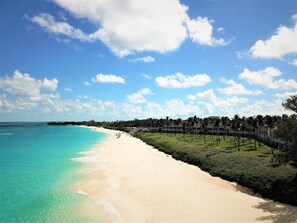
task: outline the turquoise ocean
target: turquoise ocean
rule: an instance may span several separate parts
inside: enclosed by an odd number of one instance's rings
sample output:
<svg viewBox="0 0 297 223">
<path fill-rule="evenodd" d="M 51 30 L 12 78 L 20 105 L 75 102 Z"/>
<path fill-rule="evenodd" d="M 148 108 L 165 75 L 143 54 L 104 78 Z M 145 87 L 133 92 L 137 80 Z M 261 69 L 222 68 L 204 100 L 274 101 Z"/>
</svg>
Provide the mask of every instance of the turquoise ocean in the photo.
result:
<svg viewBox="0 0 297 223">
<path fill-rule="evenodd" d="M 82 211 L 80 207 L 83 203 L 87 202 L 88 197 L 80 195 L 74 192 L 73 187 L 80 180 L 79 169 L 83 165 L 70 159 L 81 156 L 79 152 L 86 151 L 92 148 L 95 144 L 99 143 L 105 139 L 105 134 L 87 128 L 71 126 L 49 126 L 44 123 L 0 123 L 0 222 L 75 222 L 100 221 L 100 216 L 90 216 Z"/>
</svg>

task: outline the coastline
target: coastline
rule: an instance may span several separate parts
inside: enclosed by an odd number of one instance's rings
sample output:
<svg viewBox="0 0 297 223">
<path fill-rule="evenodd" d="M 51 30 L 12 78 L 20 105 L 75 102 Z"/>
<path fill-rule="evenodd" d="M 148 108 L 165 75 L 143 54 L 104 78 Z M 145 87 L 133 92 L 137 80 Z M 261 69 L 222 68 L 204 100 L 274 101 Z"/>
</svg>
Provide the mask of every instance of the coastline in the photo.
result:
<svg viewBox="0 0 297 223">
<path fill-rule="evenodd" d="M 115 135 L 118 131 L 100 128 L 88 127 L 96 131 L 104 132 L 108 135 L 105 141 L 95 146 L 89 151 L 81 153 L 82 157 L 74 159 L 85 164 L 80 173 L 85 175 L 84 180 L 76 185 L 74 190 L 81 195 L 89 196 L 101 211 L 101 213 L 106 221 L 125 222 L 149 222 L 153 221 L 172 222 L 195 222 L 199 221 L 216 222 L 249 222 L 262 221 L 266 222 L 281 221 L 292 221 L 297 212 L 295 207 L 260 198 L 243 192 L 236 184 L 214 177 L 194 166 L 178 161 L 146 144 L 140 140 L 122 132 L 119 138 Z"/>
</svg>

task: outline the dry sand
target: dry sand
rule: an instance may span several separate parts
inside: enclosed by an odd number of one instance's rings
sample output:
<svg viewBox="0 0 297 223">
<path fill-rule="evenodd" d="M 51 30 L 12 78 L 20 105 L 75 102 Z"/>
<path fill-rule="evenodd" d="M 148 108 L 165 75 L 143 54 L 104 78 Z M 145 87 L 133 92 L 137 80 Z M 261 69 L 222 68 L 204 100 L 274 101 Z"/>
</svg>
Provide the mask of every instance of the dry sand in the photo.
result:
<svg viewBox="0 0 297 223">
<path fill-rule="evenodd" d="M 107 133 L 109 137 L 102 143 L 97 145 L 90 151 L 82 153 L 82 157 L 75 160 L 86 163 L 81 171 L 86 178 L 75 186 L 76 192 L 90 197 L 93 201 L 92 207 L 101 209 L 102 215 L 106 221 L 121 222 L 256 222 L 260 221 L 269 222 L 297 222 L 297 207 L 282 204 L 254 196 L 235 184 L 210 175 L 196 167 L 176 160 L 146 144 L 140 140 L 132 137 L 126 133 L 122 133 L 119 139 L 116 135 L 117 131 L 98 128 L 92 129 Z"/>
</svg>

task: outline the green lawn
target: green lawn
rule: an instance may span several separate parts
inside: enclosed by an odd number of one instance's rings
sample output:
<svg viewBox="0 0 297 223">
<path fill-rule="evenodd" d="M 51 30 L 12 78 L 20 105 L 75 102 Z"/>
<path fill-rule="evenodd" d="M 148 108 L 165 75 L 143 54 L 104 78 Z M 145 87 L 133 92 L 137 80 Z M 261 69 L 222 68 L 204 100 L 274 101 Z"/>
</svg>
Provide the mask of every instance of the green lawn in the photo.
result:
<svg viewBox="0 0 297 223">
<path fill-rule="evenodd" d="M 267 197 L 290 204 L 297 205 L 297 169 L 288 164 L 284 165 L 277 165 L 277 162 L 273 159 L 272 151 L 270 147 L 263 145 L 259 148 L 258 141 L 256 151 L 254 148 L 254 140 L 249 141 L 247 138 L 240 138 L 240 151 L 235 147 L 234 140 L 237 137 L 226 136 L 224 141 L 222 136 L 213 136 L 207 135 L 204 139 L 202 135 L 192 135 L 157 133 L 147 133 L 139 132 L 134 135 L 145 142 L 166 153 L 172 155 L 173 158 L 198 166 L 202 169 L 207 171 L 211 174 L 228 180 L 237 182 L 244 186 L 246 186 L 261 194 L 265 197 Z M 217 145 L 217 139 L 221 138 L 218 147 Z M 275 153 L 280 153 L 275 151 Z"/>
</svg>

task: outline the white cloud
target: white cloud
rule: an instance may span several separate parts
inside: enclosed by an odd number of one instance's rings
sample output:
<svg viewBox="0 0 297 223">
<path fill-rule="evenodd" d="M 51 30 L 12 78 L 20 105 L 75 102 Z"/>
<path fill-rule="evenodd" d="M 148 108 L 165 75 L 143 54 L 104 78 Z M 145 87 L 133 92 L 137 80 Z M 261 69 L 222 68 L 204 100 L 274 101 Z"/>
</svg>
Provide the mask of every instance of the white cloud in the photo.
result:
<svg viewBox="0 0 297 223">
<path fill-rule="evenodd" d="M 64 43 L 69 43 L 72 41 L 69 39 L 64 38 L 66 39 L 63 38 L 59 38 L 57 37 L 55 38 L 57 42 Z"/>
<path fill-rule="evenodd" d="M 156 78 L 155 79 L 157 85 L 161 87 L 168 88 L 186 88 L 203 86 L 210 82 L 211 82 L 211 78 L 208 75 L 204 74 L 198 74 L 191 76 L 184 75 L 181 73 L 177 73 L 173 75 L 164 76 L 160 76 Z"/>
<path fill-rule="evenodd" d="M 205 91 L 199 92 L 195 95 L 194 95 L 196 98 L 196 103 L 203 105 L 206 110 L 208 115 L 225 115 L 230 116 L 234 110 L 238 109 L 240 106 L 245 104 L 249 101 L 246 98 L 233 96 L 234 97 L 223 98 L 217 97 L 214 92 L 213 89 L 210 89 Z M 195 99 L 193 96 L 189 95 L 188 97 L 190 96 L 191 100 Z"/>
<path fill-rule="evenodd" d="M 167 116 L 174 118 L 186 117 L 195 115 L 199 115 L 201 112 L 198 106 L 196 105 L 188 104 L 184 103 L 181 99 L 174 98 L 176 99 L 172 99 L 164 101 L 165 102 L 161 104 L 154 102 L 149 102 L 144 106 L 143 107 L 132 105 L 126 104 L 126 106 L 120 105 L 121 109 L 125 114 L 126 117 L 141 118 L 152 118 L 150 117 L 159 118 L 163 118 Z"/>
<path fill-rule="evenodd" d="M 281 104 L 282 104 L 282 100 L 278 99 L 278 100 L 271 101 L 263 100 L 255 101 L 254 103 L 250 103 L 244 106 L 238 108 L 232 113 L 235 114 L 236 114 L 236 112 L 242 116 L 251 116 L 260 114 L 263 115 L 277 115 L 281 116 L 283 114 L 292 114 L 292 112 L 288 111 L 285 110 Z"/>
<path fill-rule="evenodd" d="M 149 95 L 154 93 L 150 90 L 152 89 L 146 88 L 145 88 L 141 89 L 141 90 L 137 92 L 127 96 L 127 100 L 131 103 L 135 104 L 140 103 L 144 103 L 146 102 L 146 98 L 145 100 L 144 95 Z"/>
<path fill-rule="evenodd" d="M 189 37 L 196 43 L 203 45 L 214 46 L 221 46 L 230 43 L 221 38 L 213 38 L 213 27 L 211 24 L 214 20 L 209 20 L 205 17 L 199 17 L 195 19 L 189 18 L 187 11 L 188 7 L 184 5 L 178 0 L 147 1 L 131 0 L 104 0 L 100 1 L 84 0 L 54 0 L 58 5 L 66 10 L 70 13 L 77 19 L 86 19 L 96 27 L 91 33 L 87 34 L 81 30 L 72 26 L 63 16 L 62 21 L 58 21 L 51 15 L 47 13 L 42 13 L 29 19 L 34 23 L 38 25 L 48 32 L 55 35 L 65 35 L 68 39 L 55 38 L 59 41 L 69 41 L 69 39 L 77 39 L 81 41 L 86 41 L 93 42 L 98 40 L 102 42 L 118 57 L 122 57 L 140 52 L 147 51 L 162 53 L 171 52 L 177 50 L 184 41 Z M 138 61 L 148 62 L 153 62 L 152 58 L 143 58 Z M 217 31 L 222 32 L 224 28 L 220 27 Z"/>
<path fill-rule="evenodd" d="M 189 19 L 187 23 L 187 24 L 189 31 L 189 36 L 192 40 L 194 42 L 198 44 L 212 46 L 221 46 L 226 45 L 230 42 L 228 42 L 221 38 L 217 39 L 213 37 L 213 28 L 211 24 L 214 20 L 208 20 L 208 18 L 206 17 L 198 17 L 195 19 Z M 219 28 L 221 32 L 223 28 Z"/>
<path fill-rule="evenodd" d="M 150 56 L 145 56 L 147 57 L 142 57 L 130 59 L 127 61 L 135 63 L 138 62 L 150 63 L 155 62 L 155 59 L 154 58 Z"/>
<path fill-rule="evenodd" d="M 285 89 L 283 90 L 297 89 L 297 82 L 293 79 L 287 79 L 289 80 L 281 79 L 275 80 L 275 77 L 277 77 L 281 75 L 281 71 L 276 68 L 272 67 L 268 67 L 263 70 L 257 71 L 251 71 L 245 68 L 244 70 L 239 76 L 240 79 L 246 79 L 250 84 L 259 85 L 272 89 Z"/>
<path fill-rule="evenodd" d="M 72 92 L 74 91 L 70 88 L 65 88 L 64 90 L 67 92 Z"/>
<path fill-rule="evenodd" d="M 12 111 L 15 107 L 16 106 L 7 99 L 7 95 L 5 94 L 0 94 L 0 112 L 8 112 Z"/>
<path fill-rule="evenodd" d="M 296 15 L 292 17 L 295 23 L 293 27 L 291 28 L 284 26 L 279 26 L 275 34 L 268 39 L 266 40 L 259 40 L 251 47 L 250 51 L 251 55 L 255 58 L 264 58 L 268 59 L 272 58 L 281 59 L 286 55 L 291 54 L 297 54 L 297 24 Z"/>
<path fill-rule="evenodd" d="M 145 74 L 140 75 L 144 78 L 149 80 L 153 78 L 149 75 L 147 74 Z"/>
<path fill-rule="evenodd" d="M 220 27 L 216 30 L 219 32 L 224 32 L 225 31 L 223 27 Z"/>
<path fill-rule="evenodd" d="M 89 36 L 85 34 L 79 29 L 77 29 L 73 27 L 66 22 L 61 22 L 55 21 L 54 17 L 51 15 L 47 13 L 42 13 L 37 16 L 32 17 L 31 20 L 34 23 L 40 26 L 48 32 L 51 33 L 58 35 L 64 35 L 70 38 L 74 39 L 78 39 L 82 41 L 94 41 Z M 63 40 L 59 38 L 56 40 L 60 41 Z M 69 40 L 66 41 L 69 42 Z"/>
<path fill-rule="evenodd" d="M 45 78 L 42 80 L 37 80 L 32 77 L 28 74 L 23 74 L 19 71 L 17 69 L 12 77 L 7 76 L 2 78 L 0 78 L 0 88 L 2 88 L 4 92 L 10 93 L 11 94 L 15 96 L 32 96 L 32 97 L 41 95 L 40 94 L 41 90 L 55 91 L 57 87 L 58 83 L 58 79 L 47 80 L 49 79 Z"/>
<path fill-rule="evenodd" d="M 291 92 L 277 93 L 275 95 L 275 97 L 282 99 L 286 99 L 293 95 L 297 95 L 297 91 L 293 92 Z"/>
<path fill-rule="evenodd" d="M 289 62 L 289 64 L 296 66 L 297 66 L 297 59 L 293 59 L 295 60 Z"/>
<path fill-rule="evenodd" d="M 95 33 L 88 35 L 92 39 L 96 39 L 100 40 L 111 49 L 112 52 L 121 57 L 137 52 L 148 51 L 152 51 L 164 53 L 176 50 L 187 37 L 187 30 L 183 23 L 187 20 L 187 7 L 181 4 L 178 0 L 162 1 L 140 1 L 136 0 L 124 1 L 120 0 L 100 1 L 70 0 L 56 0 L 56 3 L 74 15 L 76 18 L 87 19 L 100 28 Z"/>
<path fill-rule="evenodd" d="M 125 82 L 125 81 L 122 77 L 111 74 L 104 74 L 100 73 L 96 75 L 95 78 L 92 78 L 91 81 L 95 83 L 97 82 L 100 83 L 117 83 L 124 84 Z"/>
<path fill-rule="evenodd" d="M 90 86 L 92 84 L 90 82 L 86 81 L 85 81 L 82 83 L 86 86 Z"/>
<path fill-rule="evenodd" d="M 205 99 L 212 101 L 215 101 L 217 98 L 215 95 L 213 90 L 211 89 L 205 91 L 201 92 L 200 92 L 196 94 L 198 98 Z"/>
<path fill-rule="evenodd" d="M 206 100 L 207 102 L 210 101 L 214 107 L 230 107 L 245 103 L 249 100 L 247 99 L 242 97 L 238 97 L 220 98 L 216 96 L 212 88 L 208 90 L 202 92 L 198 92 L 196 95 L 198 99 Z"/>
<path fill-rule="evenodd" d="M 96 99 L 89 99 L 89 102 L 83 102 L 79 100 L 71 101 L 72 100 L 62 101 L 59 105 L 60 109 L 69 112 L 71 111 L 75 115 L 81 115 L 79 114 L 87 115 L 87 118 L 94 117 L 103 117 L 107 114 L 115 119 L 116 118 L 123 119 L 124 116 L 126 119 L 141 118 L 159 118 L 168 116 L 173 117 L 184 117 L 196 115 L 200 114 L 201 112 L 198 106 L 184 103 L 181 99 L 173 99 L 167 100 L 162 103 L 148 102 L 142 105 L 138 105 L 134 103 L 123 103 L 112 101 L 103 101 Z"/>
<path fill-rule="evenodd" d="M 201 112 L 198 106 L 189 104 L 185 104 L 182 100 L 178 99 L 170 99 L 172 100 L 165 101 L 165 105 L 162 114 L 163 112 L 163 118 L 166 114 L 166 113 L 170 116 L 178 116 L 193 115 L 198 114 Z"/>
<path fill-rule="evenodd" d="M 17 70 L 16 70 L 12 77 L 8 76 L 0 78 L 0 88 L 4 92 L 13 96 L 9 100 L 5 94 L 1 96 L 1 110 L 3 109 L 7 111 L 10 111 L 14 109 L 23 110 L 29 110 L 35 107 L 39 104 L 49 104 L 60 97 L 60 95 L 51 93 L 52 94 L 45 93 L 45 91 L 50 91 L 55 92 L 57 88 L 58 84 L 58 80 L 56 79 L 48 80 L 50 79 L 45 78 L 42 80 L 38 80 L 32 77 L 28 74 L 24 74 Z"/>
<path fill-rule="evenodd" d="M 249 90 L 247 90 L 242 84 L 236 83 L 233 79 L 227 80 L 223 78 L 222 77 L 221 82 L 225 83 L 229 85 L 229 87 L 223 88 L 218 88 L 218 91 L 221 93 L 228 95 L 255 95 L 262 94 L 262 91 L 258 90 L 253 90 L 255 91 Z"/>
<path fill-rule="evenodd" d="M 196 100 L 198 98 L 196 96 L 191 94 L 192 95 L 188 95 L 187 98 L 190 100 Z"/>
</svg>

